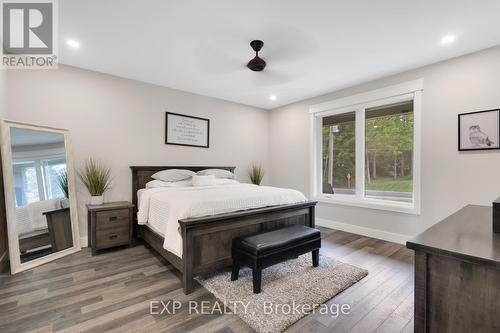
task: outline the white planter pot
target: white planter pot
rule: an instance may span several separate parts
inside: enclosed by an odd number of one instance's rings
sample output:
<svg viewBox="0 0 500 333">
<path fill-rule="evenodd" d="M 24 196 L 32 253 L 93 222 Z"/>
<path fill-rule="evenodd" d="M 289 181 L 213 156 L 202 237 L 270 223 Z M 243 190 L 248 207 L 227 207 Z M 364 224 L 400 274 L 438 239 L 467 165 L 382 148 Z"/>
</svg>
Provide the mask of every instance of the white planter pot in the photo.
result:
<svg viewBox="0 0 500 333">
<path fill-rule="evenodd" d="M 67 198 L 62 198 L 60 204 L 61 202 L 61 208 L 69 208 L 69 199 Z"/>
<path fill-rule="evenodd" d="M 91 199 L 90 204 L 93 205 L 98 205 L 103 204 L 103 197 L 102 195 L 100 196 L 91 196 Z"/>
</svg>

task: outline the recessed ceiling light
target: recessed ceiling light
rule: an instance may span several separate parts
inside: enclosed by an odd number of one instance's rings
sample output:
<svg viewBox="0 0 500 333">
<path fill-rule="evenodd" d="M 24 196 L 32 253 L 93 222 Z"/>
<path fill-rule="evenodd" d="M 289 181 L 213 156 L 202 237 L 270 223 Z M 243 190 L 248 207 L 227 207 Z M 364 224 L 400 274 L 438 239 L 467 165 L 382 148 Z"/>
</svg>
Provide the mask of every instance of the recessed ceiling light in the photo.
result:
<svg viewBox="0 0 500 333">
<path fill-rule="evenodd" d="M 441 43 L 442 45 L 446 45 L 450 44 L 454 42 L 456 38 L 456 36 L 451 34 L 450 34 L 443 36 L 441 39 Z"/>
<path fill-rule="evenodd" d="M 271 101 L 275 101 L 277 98 L 277 96 L 275 95 L 270 95 L 269 98 Z"/>
<path fill-rule="evenodd" d="M 75 40 L 69 39 L 71 40 L 67 40 L 66 44 L 72 48 L 76 49 L 80 48 L 80 43 Z"/>
</svg>

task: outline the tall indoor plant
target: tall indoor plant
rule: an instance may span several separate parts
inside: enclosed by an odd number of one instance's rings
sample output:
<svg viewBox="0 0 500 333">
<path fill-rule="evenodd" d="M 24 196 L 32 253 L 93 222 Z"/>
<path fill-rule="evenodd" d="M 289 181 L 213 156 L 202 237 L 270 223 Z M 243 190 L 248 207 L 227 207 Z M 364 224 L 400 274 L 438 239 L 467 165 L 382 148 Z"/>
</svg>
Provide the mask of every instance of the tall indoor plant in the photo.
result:
<svg viewBox="0 0 500 333">
<path fill-rule="evenodd" d="M 57 183 L 59 187 L 63 193 L 65 197 L 65 198 L 69 198 L 68 185 L 68 178 L 66 170 L 63 170 L 57 173 Z"/>
<path fill-rule="evenodd" d="M 250 180 L 253 184 L 260 185 L 264 176 L 264 171 L 261 165 L 259 164 L 253 164 L 249 170 L 248 173 Z"/>
<path fill-rule="evenodd" d="M 63 193 L 65 198 L 61 198 L 60 205 L 61 203 L 61 208 L 67 208 L 69 207 L 69 203 L 68 199 L 69 197 L 68 178 L 67 171 L 63 170 L 57 173 L 57 182 L 58 186 Z"/>
<path fill-rule="evenodd" d="M 110 184 L 110 175 L 111 173 L 110 168 L 93 159 L 94 158 L 89 158 L 85 165 L 83 169 L 79 174 L 81 180 L 88 190 L 91 196 L 91 200 L 90 204 L 95 205 L 103 203 L 103 195 L 105 191 L 109 188 Z"/>
</svg>

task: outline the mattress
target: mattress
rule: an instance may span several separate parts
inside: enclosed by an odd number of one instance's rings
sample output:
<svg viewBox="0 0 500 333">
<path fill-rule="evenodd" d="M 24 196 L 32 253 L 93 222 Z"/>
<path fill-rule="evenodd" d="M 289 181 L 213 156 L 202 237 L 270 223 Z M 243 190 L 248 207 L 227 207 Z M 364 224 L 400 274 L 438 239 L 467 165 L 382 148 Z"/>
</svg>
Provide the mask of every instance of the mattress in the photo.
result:
<svg viewBox="0 0 500 333">
<path fill-rule="evenodd" d="M 200 217 L 245 210 L 287 204 L 301 203 L 307 200 L 301 192 L 295 190 L 265 186 L 260 186 L 249 184 L 238 183 L 236 184 L 196 187 L 191 186 L 170 188 L 163 187 L 159 188 L 142 189 L 138 191 L 138 223 L 147 226 L 155 232 L 164 237 L 163 248 L 182 258 L 182 239 L 178 220 L 187 218 Z"/>
</svg>

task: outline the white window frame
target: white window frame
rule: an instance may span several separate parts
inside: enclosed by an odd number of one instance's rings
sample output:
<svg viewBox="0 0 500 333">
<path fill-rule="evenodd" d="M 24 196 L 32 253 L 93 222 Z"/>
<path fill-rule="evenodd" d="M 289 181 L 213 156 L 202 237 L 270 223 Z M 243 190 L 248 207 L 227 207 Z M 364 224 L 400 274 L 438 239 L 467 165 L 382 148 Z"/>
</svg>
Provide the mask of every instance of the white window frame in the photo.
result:
<svg viewBox="0 0 500 333">
<path fill-rule="evenodd" d="M 314 200 L 324 203 L 338 204 L 420 215 L 421 203 L 421 122 L 423 79 L 419 79 L 404 83 L 315 105 L 310 107 L 311 153 L 310 161 L 311 177 L 310 192 Z M 406 101 L 413 100 L 414 106 L 413 113 L 414 117 L 413 152 L 413 203 L 402 203 L 365 197 L 365 112 L 367 108 Z M 322 190 L 322 165 L 321 161 L 322 151 L 322 117 L 345 113 L 348 112 L 356 112 L 356 143 L 355 147 L 356 167 L 355 173 L 356 185 L 356 195 L 324 194 Z"/>
</svg>

